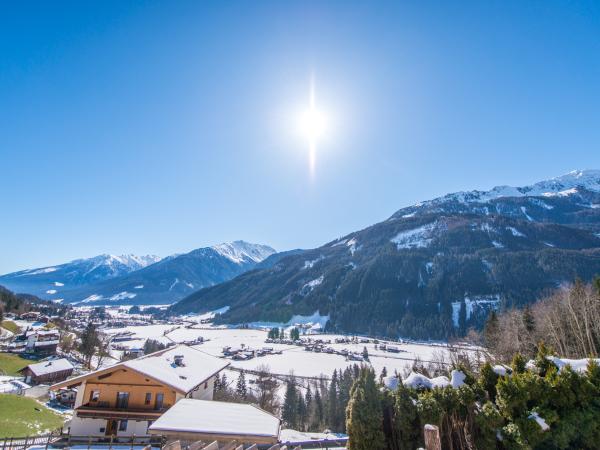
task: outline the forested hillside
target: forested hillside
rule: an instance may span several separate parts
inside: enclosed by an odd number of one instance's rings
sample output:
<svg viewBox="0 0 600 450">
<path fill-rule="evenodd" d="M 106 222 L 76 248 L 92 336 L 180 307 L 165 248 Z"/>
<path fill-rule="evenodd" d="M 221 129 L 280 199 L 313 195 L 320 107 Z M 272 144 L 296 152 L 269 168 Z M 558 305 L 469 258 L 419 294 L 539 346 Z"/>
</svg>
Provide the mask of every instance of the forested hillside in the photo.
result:
<svg viewBox="0 0 600 450">
<path fill-rule="evenodd" d="M 491 191 L 454 194 L 400 210 L 387 220 L 314 249 L 284 257 L 271 267 L 246 273 L 228 282 L 194 293 L 172 307 L 172 313 L 213 310 L 225 306 L 231 308 L 217 320 L 229 323 L 264 321 L 287 322 L 294 314 L 328 316 L 330 329 L 379 335 L 440 339 L 464 334 L 469 327 L 482 327 L 490 311 L 529 303 L 578 277 L 585 281 L 591 280 L 600 270 L 600 175 L 592 172 L 573 174 L 524 188 L 497 188 Z"/>
</svg>

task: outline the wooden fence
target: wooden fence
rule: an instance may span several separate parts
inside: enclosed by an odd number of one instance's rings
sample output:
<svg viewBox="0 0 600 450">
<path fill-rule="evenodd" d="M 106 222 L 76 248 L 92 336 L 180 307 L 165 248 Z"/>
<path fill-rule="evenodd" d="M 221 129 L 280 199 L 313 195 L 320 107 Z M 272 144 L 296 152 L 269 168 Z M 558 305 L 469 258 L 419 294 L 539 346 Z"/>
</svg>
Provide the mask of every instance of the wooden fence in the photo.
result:
<svg viewBox="0 0 600 450">
<path fill-rule="evenodd" d="M 60 438 L 60 433 L 51 433 L 37 436 L 19 437 L 15 437 L 0 439 L 0 448 L 3 450 L 25 450 L 32 446 L 42 446 L 47 449 L 49 445 Z"/>
</svg>

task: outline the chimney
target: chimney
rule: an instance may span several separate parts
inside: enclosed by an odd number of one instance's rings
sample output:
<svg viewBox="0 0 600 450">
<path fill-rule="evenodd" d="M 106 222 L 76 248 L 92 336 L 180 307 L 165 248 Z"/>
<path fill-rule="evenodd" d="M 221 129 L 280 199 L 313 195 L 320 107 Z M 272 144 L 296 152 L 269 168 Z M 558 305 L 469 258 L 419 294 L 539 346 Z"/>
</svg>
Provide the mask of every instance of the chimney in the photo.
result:
<svg viewBox="0 0 600 450">
<path fill-rule="evenodd" d="M 175 355 L 174 358 L 174 362 L 176 366 L 184 366 L 184 364 L 183 360 L 184 356 L 182 355 Z"/>
</svg>

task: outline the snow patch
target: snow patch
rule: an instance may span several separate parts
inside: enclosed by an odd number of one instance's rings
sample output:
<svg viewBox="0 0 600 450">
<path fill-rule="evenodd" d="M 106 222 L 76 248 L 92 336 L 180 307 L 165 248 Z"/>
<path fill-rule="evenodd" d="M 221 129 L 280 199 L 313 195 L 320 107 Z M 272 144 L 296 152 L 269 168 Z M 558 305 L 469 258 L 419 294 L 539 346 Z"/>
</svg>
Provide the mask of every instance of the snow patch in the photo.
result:
<svg viewBox="0 0 600 450">
<path fill-rule="evenodd" d="M 133 288 L 135 289 L 143 289 L 144 287 L 144 285 L 142 284 L 140 285 L 138 285 Z"/>
<path fill-rule="evenodd" d="M 126 291 L 124 291 L 110 297 L 109 300 L 112 301 L 118 301 L 126 299 L 131 299 L 136 297 L 138 295 L 135 293 L 130 293 Z"/>
<path fill-rule="evenodd" d="M 49 273 L 54 272 L 58 270 L 56 267 L 48 267 L 44 268 L 32 270 L 27 271 L 21 275 L 19 276 L 31 275 L 35 275 Z"/>
<path fill-rule="evenodd" d="M 325 259 L 323 255 L 320 255 L 320 256 L 312 260 L 306 260 L 304 264 L 303 269 L 305 269 L 312 268 L 315 264 L 324 259 Z"/>
<path fill-rule="evenodd" d="M 526 207 L 522 206 L 520 208 L 523 214 L 524 214 L 528 221 L 534 221 L 534 219 L 530 216 L 527 213 Z"/>
<path fill-rule="evenodd" d="M 81 303 L 88 303 L 93 302 L 99 300 L 100 300 L 104 297 L 102 295 L 94 294 L 92 294 L 80 302 Z"/>
<path fill-rule="evenodd" d="M 438 221 L 423 225 L 417 228 L 412 229 L 399 232 L 396 236 L 391 239 L 391 242 L 396 244 L 397 249 L 425 248 L 429 246 L 434 238 L 433 234 L 439 227 Z"/>
<path fill-rule="evenodd" d="M 492 244 L 494 247 L 499 249 L 504 248 L 504 245 L 501 243 L 497 241 L 493 240 L 492 239 Z"/>
<path fill-rule="evenodd" d="M 545 209 L 550 210 L 554 209 L 554 206 L 550 205 L 543 201 L 539 199 L 535 198 L 532 198 L 528 201 L 531 203 L 541 207 Z"/>
<path fill-rule="evenodd" d="M 485 295 L 468 298 L 466 295 L 464 301 L 466 309 L 466 319 L 469 320 L 476 309 L 488 311 L 498 309 L 500 301 L 500 294 L 493 294 L 489 295 Z M 452 320 L 455 328 L 459 328 L 459 317 L 461 305 L 462 302 L 458 301 L 459 302 L 452 302 Z"/>
<path fill-rule="evenodd" d="M 533 412 L 527 417 L 536 421 L 538 425 L 542 428 L 543 431 L 546 431 L 550 429 L 549 425 L 546 422 L 537 412 Z"/>
<path fill-rule="evenodd" d="M 314 290 L 317 286 L 321 285 L 324 279 L 324 275 L 321 275 L 321 276 L 308 282 L 302 286 L 301 291 L 301 295 L 306 295 Z"/>
<path fill-rule="evenodd" d="M 515 228 L 515 227 L 508 226 L 505 228 L 511 232 L 513 236 L 518 237 L 526 237 L 526 235 Z"/>
<path fill-rule="evenodd" d="M 54 286 L 59 287 L 65 286 L 64 285 L 64 283 L 59 282 L 55 281 L 53 284 Z"/>
<path fill-rule="evenodd" d="M 169 290 L 170 291 L 179 283 L 179 279 L 177 278 L 175 278 L 174 282 L 170 285 Z"/>
<path fill-rule="evenodd" d="M 359 248 L 357 246 L 357 242 L 356 238 L 353 238 L 346 242 L 346 244 L 349 248 L 351 255 L 354 255 L 355 251 Z"/>
</svg>

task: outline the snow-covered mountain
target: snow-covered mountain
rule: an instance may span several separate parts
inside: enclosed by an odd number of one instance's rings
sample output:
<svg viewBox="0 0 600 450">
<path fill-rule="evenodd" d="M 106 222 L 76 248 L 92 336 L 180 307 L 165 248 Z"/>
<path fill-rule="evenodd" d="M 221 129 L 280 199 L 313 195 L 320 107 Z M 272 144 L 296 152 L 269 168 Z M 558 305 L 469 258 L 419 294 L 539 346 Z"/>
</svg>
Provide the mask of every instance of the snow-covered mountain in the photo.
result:
<svg viewBox="0 0 600 450">
<path fill-rule="evenodd" d="M 318 314 L 329 317 L 332 328 L 348 332 L 439 339 L 462 333 L 470 326 L 481 326 L 490 308 L 525 304 L 578 277 L 586 281 L 600 273 L 600 171 L 585 170 L 522 187 L 497 187 L 487 191 L 458 192 L 403 208 L 384 221 L 334 240 L 318 248 L 279 257 L 273 264 L 244 274 L 228 282 L 195 292 L 172 307 L 174 313 L 199 312 L 230 306 L 219 320 L 231 323 L 244 323 L 256 321 L 287 322 L 295 315 Z"/>
<path fill-rule="evenodd" d="M 172 255 L 163 259 L 153 256 L 143 256 L 125 255 L 119 256 L 105 255 L 83 260 L 77 260 L 63 265 L 22 271 L 0 277 L 0 284 L 19 292 L 34 293 L 42 298 L 69 303 L 98 304 L 169 304 L 203 287 L 211 286 L 230 279 L 254 267 L 276 252 L 267 245 L 254 244 L 243 241 L 235 241 L 204 248 L 197 249 L 185 254 Z"/>
<path fill-rule="evenodd" d="M 103 254 L 91 258 L 77 259 L 70 262 L 58 265 L 20 271 L 0 276 L 0 284 L 16 292 L 33 294 L 50 300 L 58 291 L 69 290 L 125 275 L 160 261 L 160 257 L 153 255 L 117 255 Z"/>
<path fill-rule="evenodd" d="M 456 192 L 435 199 L 417 203 L 413 208 L 425 208 L 432 205 L 436 205 L 449 202 L 468 203 L 486 203 L 495 199 L 511 197 L 563 197 L 573 195 L 577 195 L 587 191 L 596 193 L 600 192 L 600 170 L 574 170 L 564 175 L 547 180 L 541 181 L 532 185 L 522 187 L 500 186 L 495 187 L 487 191 L 481 191 L 477 190 Z"/>
</svg>

